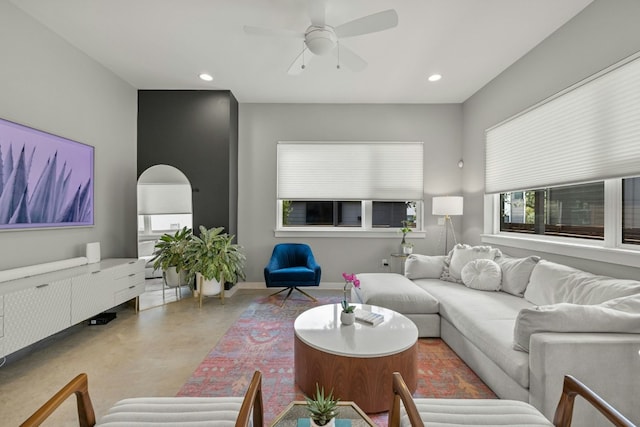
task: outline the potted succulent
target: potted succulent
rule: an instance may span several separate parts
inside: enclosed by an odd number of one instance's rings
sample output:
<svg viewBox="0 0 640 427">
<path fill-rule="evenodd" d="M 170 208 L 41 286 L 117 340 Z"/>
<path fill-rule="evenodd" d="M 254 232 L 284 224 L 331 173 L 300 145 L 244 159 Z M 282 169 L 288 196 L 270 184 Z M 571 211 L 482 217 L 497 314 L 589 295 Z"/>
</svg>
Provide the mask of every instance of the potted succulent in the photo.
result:
<svg viewBox="0 0 640 427">
<path fill-rule="evenodd" d="M 239 279 L 244 279 L 245 275 L 243 269 L 246 258 L 242 251 L 242 246 L 232 243 L 235 236 L 223 233 L 224 228 L 220 227 L 208 229 L 203 226 L 199 226 L 200 236 L 195 236 L 190 240 L 185 252 L 187 263 L 186 268 L 189 274 L 189 279 L 196 278 L 199 294 L 204 295 L 216 295 L 223 292 L 225 282 L 235 283 Z"/>
<path fill-rule="evenodd" d="M 333 389 L 329 394 L 325 396 L 324 387 L 320 388 L 316 382 L 316 394 L 311 398 L 305 396 L 305 398 L 311 422 L 311 426 L 335 426 L 335 418 L 337 415 L 338 399 L 333 398 Z"/>
<path fill-rule="evenodd" d="M 174 235 L 168 234 L 162 235 L 156 244 L 152 260 L 154 269 L 162 269 L 165 280 L 168 286 L 180 286 L 186 283 L 186 265 L 185 252 L 190 241 L 193 237 L 192 230 L 186 226 L 181 229 L 176 231 Z"/>
</svg>

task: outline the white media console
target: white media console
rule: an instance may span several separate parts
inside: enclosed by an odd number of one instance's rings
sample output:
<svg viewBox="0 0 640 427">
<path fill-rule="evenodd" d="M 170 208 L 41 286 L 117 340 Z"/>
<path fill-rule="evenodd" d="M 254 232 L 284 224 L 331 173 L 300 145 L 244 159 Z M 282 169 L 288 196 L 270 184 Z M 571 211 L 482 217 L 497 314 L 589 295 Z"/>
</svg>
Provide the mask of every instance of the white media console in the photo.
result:
<svg viewBox="0 0 640 427">
<path fill-rule="evenodd" d="M 137 297 L 145 290 L 144 260 L 135 259 L 106 259 L 96 263 L 77 266 L 2 282 L 0 284 L 0 358 L 8 355 L 102 312 Z"/>
</svg>

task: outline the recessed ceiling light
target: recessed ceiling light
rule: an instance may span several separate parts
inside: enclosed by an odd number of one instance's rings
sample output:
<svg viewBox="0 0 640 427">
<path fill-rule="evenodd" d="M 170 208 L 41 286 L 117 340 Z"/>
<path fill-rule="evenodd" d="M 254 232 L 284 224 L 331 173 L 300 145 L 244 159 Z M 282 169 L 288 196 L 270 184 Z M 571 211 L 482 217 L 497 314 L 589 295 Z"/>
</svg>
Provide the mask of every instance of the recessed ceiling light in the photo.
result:
<svg viewBox="0 0 640 427">
<path fill-rule="evenodd" d="M 443 77 L 439 74 L 434 74 L 430 76 L 429 75 L 428 79 L 430 82 L 434 82 L 438 81 Z"/>
<path fill-rule="evenodd" d="M 212 81 L 213 79 L 213 77 L 209 74 L 205 73 L 201 73 L 199 76 L 200 79 L 204 81 Z"/>
</svg>

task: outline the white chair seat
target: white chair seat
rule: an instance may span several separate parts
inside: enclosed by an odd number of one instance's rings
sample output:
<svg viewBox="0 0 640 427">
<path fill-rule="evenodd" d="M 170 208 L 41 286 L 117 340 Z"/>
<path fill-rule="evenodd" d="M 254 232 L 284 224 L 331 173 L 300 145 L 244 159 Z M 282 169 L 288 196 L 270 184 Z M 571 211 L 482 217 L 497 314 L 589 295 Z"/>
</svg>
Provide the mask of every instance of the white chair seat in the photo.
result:
<svg viewBox="0 0 640 427">
<path fill-rule="evenodd" d="M 413 398 L 414 402 L 425 427 L 488 426 L 553 427 L 553 424 L 532 406 L 524 402 L 511 400 L 483 399 L 446 399 L 424 398 Z M 401 411 L 401 427 L 411 426 L 406 412 L 402 406 Z"/>
<path fill-rule="evenodd" d="M 159 426 L 166 427 L 171 426 L 192 427 L 201 426 L 230 427 L 235 426 L 244 397 L 145 397 L 124 399 L 116 403 L 100 421 L 96 426 L 103 427 L 122 427 L 126 426 L 135 427 Z"/>
</svg>

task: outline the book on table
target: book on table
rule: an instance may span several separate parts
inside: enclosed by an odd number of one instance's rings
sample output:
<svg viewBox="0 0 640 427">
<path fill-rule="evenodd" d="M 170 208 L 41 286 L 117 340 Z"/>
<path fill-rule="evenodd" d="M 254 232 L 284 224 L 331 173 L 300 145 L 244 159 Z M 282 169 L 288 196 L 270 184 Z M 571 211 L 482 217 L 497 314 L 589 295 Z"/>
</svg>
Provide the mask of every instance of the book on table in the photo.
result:
<svg viewBox="0 0 640 427">
<path fill-rule="evenodd" d="M 383 322 L 384 316 L 380 314 L 360 309 L 355 309 L 354 311 L 356 320 L 370 325 L 375 326 Z"/>
</svg>

